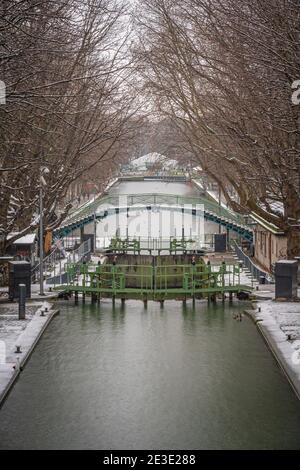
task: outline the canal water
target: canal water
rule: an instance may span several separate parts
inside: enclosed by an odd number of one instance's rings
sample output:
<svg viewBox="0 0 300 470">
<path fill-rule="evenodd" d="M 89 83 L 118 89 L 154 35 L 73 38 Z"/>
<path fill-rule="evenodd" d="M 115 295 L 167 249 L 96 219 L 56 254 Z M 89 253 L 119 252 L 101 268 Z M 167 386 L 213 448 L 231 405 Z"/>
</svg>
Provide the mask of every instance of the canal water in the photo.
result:
<svg viewBox="0 0 300 470">
<path fill-rule="evenodd" d="M 191 302 L 184 307 L 181 302 L 167 301 L 162 309 L 158 303 L 150 302 L 146 311 L 142 302 L 128 301 L 123 308 L 117 301 L 115 307 L 108 301 L 102 301 L 100 308 L 94 305 L 74 306 L 72 302 L 60 304 L 60 316 L 53 319 L 12 391 L 0 411 L 0 449 L 261 449 L 300 449 L 300 404 L 257 331 L 255 326 L 245 315 L 240 323 L 232 315 L 246 308 L 245 304 L 233 306 L 219 304 L 208 307 L 205 302 L 197 301 L 194 309 Z"/>
<path fill-rule="evenodd" d="M 125 180 L 121 180 L 115 183 L 109 190 L 109 194 L 166 194 L 177 195 L 187 197 L 196 197 L 200 195 L 200 190 L 194 185 L 190 182 L 181 181 L 174 182 L 158 181 L 154 179 L 152 180 L 135 181 Z"/>
</svg>

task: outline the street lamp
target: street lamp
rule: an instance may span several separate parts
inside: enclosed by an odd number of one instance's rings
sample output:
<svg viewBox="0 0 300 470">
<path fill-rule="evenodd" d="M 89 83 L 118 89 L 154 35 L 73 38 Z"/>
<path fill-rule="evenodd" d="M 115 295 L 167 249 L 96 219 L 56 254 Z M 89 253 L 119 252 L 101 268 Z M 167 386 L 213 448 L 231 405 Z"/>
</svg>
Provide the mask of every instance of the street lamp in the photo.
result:
<svg viewBox="0 0 300 470">
<path fill-rule="evenodd" d="M 40 173 L 39 196 L 39 213 L 40 217 L 39 224 L 39 230 L 40 234 L 39 239 L 39 243 L 40 265 L 40 291 L 39 295 L 44 296 L 44 265 L 43 261 L 44 257 L 43 232 L 43 186 L 45 187 L 46 186 L 46 182 L 43 175 L 49 173 L 49 169 L 46 167 L 41 167 L 40 169 Z"/>
</svg>

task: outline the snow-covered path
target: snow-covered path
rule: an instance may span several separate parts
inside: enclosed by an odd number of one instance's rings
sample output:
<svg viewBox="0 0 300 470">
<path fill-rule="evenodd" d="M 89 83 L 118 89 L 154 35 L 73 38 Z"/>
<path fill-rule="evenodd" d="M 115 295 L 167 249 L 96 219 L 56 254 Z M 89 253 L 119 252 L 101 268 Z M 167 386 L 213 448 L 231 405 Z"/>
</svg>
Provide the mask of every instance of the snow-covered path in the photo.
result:
<svg viewBox="0 0 300 470">
<path fill-rule="evenodd" d="M 0 404 L 5 398 L 38 341 L 49 323 L 58 312 L 57 310 L 53 310 L 48 302 L 43 302 L 27 308 L 27 320 L 18 320 L 17 309 L 17 304 L 11 305 L 2 305 L 0 313 L 0 345 L 1 349 L 0 362 Z M 21 352 L 16 354 L 16 346 L 20 346 Z M 46 307 L 49 310 L 41 315 L 41 309 L 45 310 Z M 14 313 L 12 310 L 14 307 Z"/>
<path fill-rule="evenodd" d="M 273 300 L 258 301 L 256 309 L 246 312 L 252 317 L 274 355 L 277 361 L 285 373 L 300 400 L 300 303 L 294 302 L 277 302 Z"/>
</svg>

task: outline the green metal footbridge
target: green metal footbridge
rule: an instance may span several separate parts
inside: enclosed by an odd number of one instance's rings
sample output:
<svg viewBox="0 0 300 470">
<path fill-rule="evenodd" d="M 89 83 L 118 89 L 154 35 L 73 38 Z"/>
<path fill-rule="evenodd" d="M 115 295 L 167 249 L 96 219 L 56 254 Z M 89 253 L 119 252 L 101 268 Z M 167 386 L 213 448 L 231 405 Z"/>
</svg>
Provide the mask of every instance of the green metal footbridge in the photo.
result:
<svg viewBox="0 0 300 470">
<path fill-rule="evenodd" d="M 157 265 L 149 264 L 142 265 L 138 264 L 96 264 L 90 263 L 68 264 L 66 271 L 67 277 L 65 284 L 53 288 L 68 293 L 74 293 L 77 298 L 78 293 L 82 294 L 84 299 L 86 295 L 90 295 L 93 301 L 99 301 L 102 297 L 126 299 L 139 299 L 145 301 L 150 300 L 163 301 L 168 299 L 185 300 L 189 298 L 201 298 L 206 297 L 215 299 L 218 294 L 224 298 L 226 294 L 232 295 L 252 291 L 252 286 L 243 284 L 241 280 L 241 269 L 239 265 L 227 265 L 223 263 L 219 266 L 213 266 L 202 262 L 195 264 L 159 264 L 159 257 Z"/>
<path fill-rule="evenodd" d="M 62 225 L 54 231 L 54 236 L 58 238 L 66 237 L 76 230 L 81 228 L 95 220 L 102 220 L 110 215 L 124 213 L 129 213 L 130 210 L 139 209 L 145 209 L 150 211 L 153 209 L 167 209 L 171 211 L 179 211 L 196 215 L 197 207 L 204 205 L 203 215 L 205 220 L 211 221 L 226 228 L 226 229 L 234 232 L 246 240 L 252 242 L 253 238 L 253 234 L 252 230 L 245 222 L 244 217 L 234 212 L 219 205 L 208 197 L 200 194 L 198 197 L 191 197 L 179 196 L 172 194 L 130 194 L 114 195 L 112 194 L 100 197 L 76 210 L 74 210 Z M 122 206 L 119 202 L 122 201 Z"/>
</svg>

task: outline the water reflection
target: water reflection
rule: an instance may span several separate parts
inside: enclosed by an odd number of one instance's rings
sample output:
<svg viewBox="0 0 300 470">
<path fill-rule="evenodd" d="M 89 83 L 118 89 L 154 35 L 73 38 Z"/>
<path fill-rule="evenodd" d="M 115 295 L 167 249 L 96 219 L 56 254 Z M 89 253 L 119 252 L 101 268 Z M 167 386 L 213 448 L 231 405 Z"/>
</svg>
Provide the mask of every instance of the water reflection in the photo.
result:
<svg viewBox="0 0 300 470">
<path fill-rule="evenodd" d="M 252 322 L 246 316 L 241 323 L 233 319 L 233 313 L 241 310 L 244 306 L 231 307 L 222 303 L 207 305 L 205 301 L 187 302 L 166 301 L 163 308 L 157 302 L 148 302 L 146 310 L 142 301 L 126 301 L 124 306 L 118 301 L 105 300 L 99 305 L 85 305 L 61 304 L 61 313 L 48 328 L 15 387 L 0 412 L 0 448 L 38 448 L 132 449 L 255 448 L 300 448 L 300 406 L 289 385 L 278 368 Z"/>
</svg>

